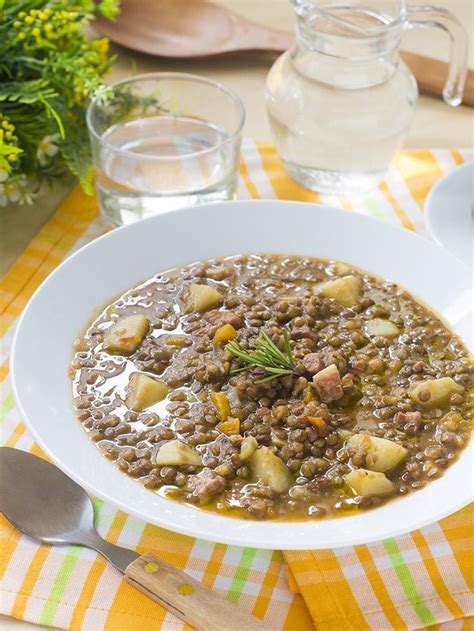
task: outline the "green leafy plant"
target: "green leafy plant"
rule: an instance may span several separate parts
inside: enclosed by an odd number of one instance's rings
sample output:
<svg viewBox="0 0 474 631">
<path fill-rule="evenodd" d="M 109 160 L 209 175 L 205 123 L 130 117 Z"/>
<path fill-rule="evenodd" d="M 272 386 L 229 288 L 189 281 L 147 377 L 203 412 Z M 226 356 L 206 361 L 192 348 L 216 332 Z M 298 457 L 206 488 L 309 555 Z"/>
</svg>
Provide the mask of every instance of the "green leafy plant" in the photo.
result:
<svg viewBox="0 0 474 631">
<path fill-rule="evenodd" d="M 282 328 L 283 341 L 284 351 L 280 350 L 264 329 L 261 330 L 253 348 L 249 349 L 243 348 L 239 343 L 232 341 L 226 345 L 226 349 L 242 362 L 244 366 L 233 369 L 231 373 L 254 370 L 264 375 L 263 377 L 256 380 L 255 383 L 263 383 L 285 375 L 290 375 L 294 373 L 295 365 L 288 333 L 286 329 Z"/>
<path fill-rule="evenodd" d="M 43 181 L 51 182 L 69 172 L 78 178 L 86 192 L 91 193 L 92 171 L 85 119 L 85 109 L 90 97 L 106 98 L 110 91 L 101 81 L 113 61 L 108 55 L 108 40 L 104 38 L 88 40 L 81 29 L 97 13 L 113 19 L 118 12 L 118 0 L 49 0 L 0 0 L 0 206 L 4 206 L 9 202 L 30 203 L 35 192 Z"/>
</svg>

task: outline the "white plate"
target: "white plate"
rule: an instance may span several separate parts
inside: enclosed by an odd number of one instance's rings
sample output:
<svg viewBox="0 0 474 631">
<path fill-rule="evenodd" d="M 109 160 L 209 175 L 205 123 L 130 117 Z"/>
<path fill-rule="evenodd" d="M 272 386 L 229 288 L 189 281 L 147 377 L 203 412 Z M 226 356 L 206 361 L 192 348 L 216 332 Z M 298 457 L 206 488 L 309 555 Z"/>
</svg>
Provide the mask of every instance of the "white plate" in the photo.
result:
<svg viewBox="0 0 474 631">
<path fill-rule="evenodd" d="M 468 342 L 472 342 L 470 271 L 461 263 L 434 244 L 409 232 L 357 214 L 326 207 L 294 202 L 256 201 L 235 201 L 192 208 L 167 213 L 115 230 L 89 244 L 65 261 L 44 283 L 32 298 L 21 318 L 14 341 L 12 367 L 14 393 L 28 427 L 43 449 L 60 468 L 90 492 L 131 514 L 168 529 L 218 542 L 275 549 L 295 549 L 337 547 L 383 539 L 430 523 L 464 506 L 470 499 L 472 444 L 442 478 L 431 483 L 423 490 L 363 514 L 334 520 L 282 523 L 239 520 L 221 516 L 161 498 L 122 473 L 102 455 L 86 435 L 73 413 L 68 375 L 72 342 L 99 305 L 161 270 L 205 258 L 263 251 L 309 255 L 346 261 L 398 282 L 436 309 Z"/>
<path fill-rule="evenodd" d="M 428 195 L 425 205 L 425 217 L 427 229 L 433 238 L 442 246 L 470 266 L 474 264 L 474 161 L 459 167 L 443 178 L 435 185 Z"/>
</svg>

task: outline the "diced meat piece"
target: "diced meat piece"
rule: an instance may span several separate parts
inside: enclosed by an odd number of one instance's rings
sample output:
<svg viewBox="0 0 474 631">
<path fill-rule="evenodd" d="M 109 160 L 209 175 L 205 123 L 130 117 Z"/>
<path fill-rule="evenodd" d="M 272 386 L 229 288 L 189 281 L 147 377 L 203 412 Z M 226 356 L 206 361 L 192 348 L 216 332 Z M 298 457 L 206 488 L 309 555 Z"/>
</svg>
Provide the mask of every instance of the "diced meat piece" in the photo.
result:
<svg viewBox="0 0 474 631">
<path fill-rule="evenodd" d="M 302 363 L 308 372 L 313 375 L 321 371 L 324 367 L 324 362 L 321 353 L 309 353 L 303 357 Z"/>
<path fill-rule="evenodd" d="M 204 319 L 211 324 L 221 326 L 227 324 L 229 324 L 235 328 L 233 329 L 240 329 L 243 325 L 243 320 L 241 316 L 237 314 L 230 311 L 222 311 L 215 309 L 205 314 Z"/>
<path fill-rule="evenodd" d="M 405 432 L 409 435 L 415 435 L 419 433 L 422 427 L 422 416 L 421 412 L 417 411 L 409 412 L 403 412 L 401 411 L 395 414 L 394 419 L 395 423 L 403 427 Z"/>
<path fill-rule="evenodd" d="M 335 364 L 331 364 L 331 365 L 318 372 L 313 378 L 313 382 L 317 390 L 322 402 L 327 403 L 340 399 L 344 394 L 341 382 L 339 371 Z"/>
<path fill-rule="evenodd" d="M 188 483 L 194 497 L 197 497 L 200 503 L 205 504 L 209 502 L 212 498 L 223 490 L 225 486 L 225 480 L 223 477 L 216 475 L 211 469 L 207 468 L 197 475 L 190 476 Z"/>
<path fill-rule="evenodd" d="M 233 274 L 233 270 L 228 267 L 224 265 L 213 267 L 214 268 L 207 269 L 206 274 L 207 277 L 217 281 L 221 281 L 229 277 Z"/>
<path fill-rule="evenodd" d="M 404 412 L 401 411 L 396 414 L 394 419 L 396 423 L 402 425 L 408 422 L 414 422 L 422 420 L 422 415 L 420 411 Z"/>
<path fill-rule="evenodd" d="M 412 368 L 414 373 L 420 373 L 424 371 L 427 367 L 425 363 L 422 361 L 418 361 L 413 364 Z"/>
<path fill-rule="evenodd" d="M 158 338 L 148 337 L 144 341 L 138 350 L 134 359 L 135 366 L 140 370 L 146 372 L 152 372 L 158 375 L 162 373 L 169 365 L 178 347 L 169 346 L 164 343 L 165 337 Z"/>
<path fill-rule="evenodd" d="M 166 376 L 166 383 L 171 387 L 180 387 L 189 382 L 195 372 L 195 368 L 190 366 L 182 366 L 172 370 Z"/>
<path fill-rule="evenodd" d="M 163 375 L 163 379 L 168 386 L 175 387 L 183 386 L 192 379 L 196 371 L 196 367 L 191 360 L 192 360 L 192 356 L 187 350 L 176 356 L 172 364 L 167 369 Z"/>
<path fill-rule="evenodd" d="M 315 331 L 311 330 L 308 325 L 304 325 L 300 327 L 293 327 L 291 331 L 291 338 L 295 340 L 309 338 L 307 339 L 315 339 L 316 335 Z"/>
</svg>

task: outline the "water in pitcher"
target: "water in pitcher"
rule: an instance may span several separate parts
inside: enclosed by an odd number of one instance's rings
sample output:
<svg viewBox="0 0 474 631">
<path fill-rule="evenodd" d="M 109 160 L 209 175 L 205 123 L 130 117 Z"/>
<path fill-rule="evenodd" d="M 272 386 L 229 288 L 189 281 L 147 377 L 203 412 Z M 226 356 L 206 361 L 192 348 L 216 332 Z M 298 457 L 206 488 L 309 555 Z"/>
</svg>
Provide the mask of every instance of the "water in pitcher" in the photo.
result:
<svg viewBox="0 0 474 631">
<path fill-rule="evenodd" d="M 226 132 L 204 120 L 176 116 L 159 115 L 143 117 L 114 125 L 101 136 L 102 152 L 96 175 L 96 184 L 101 207 L 107 218 L 114 225 L 121 225 L 165 211 L 206 202 L 226 200 L 233 197 L 235 174 L 235 156 L 225 146 Z"/>
<path fill-rule="evenodd" d="M 417 100 L 417 86 L 412 74 L 391 50 L 378 50 L 378 56 L 362 48 L 372 46 L 361 37 L 338 34 L 332 26 L 328 28 L 326 19 L 316 17 L 306 31 L 300 28 L 294 46 L 276 61 L 267 78 L 266 99 L 267 111 L 277 149 L 289 175 L 307 187 L 322 192 L 364 191 L 373 187 L 383 178 L 393 157 L 402 144 L 412 120 Z M 359 6 L 332 5 L 331 10 L 355 24 L 370 28 L 386 25 L 384 16 Z"/>
<path fill-rule="evenodd" d="M 267 99 L 268 114 L 275 144 L 289 174 L 301 176 L 310 189 L 315 185 L 321 191 L 347 190 L 354 191 L 370 189 L 382 179 L 394 155 L 401 147 L 410 125 L 417 98 L 407 97 L 407 91 L 416 96 L 416 89 L 408 72 L 402 67 L 398 72 L 399 76 L 391 83 L 351 91 L 350 96 L 322 84 L 315 85 L 313 80 L 302 75 L 297 78 L 300 108 L 291 103 L 295 95 L 295 90 L 288 85 L 289 104 L 283 98 L 277 102 Z M 284 72 L 279 66 L 290 65 L 289 54 L 278 61 L 275 72 Z"/>
</svg>

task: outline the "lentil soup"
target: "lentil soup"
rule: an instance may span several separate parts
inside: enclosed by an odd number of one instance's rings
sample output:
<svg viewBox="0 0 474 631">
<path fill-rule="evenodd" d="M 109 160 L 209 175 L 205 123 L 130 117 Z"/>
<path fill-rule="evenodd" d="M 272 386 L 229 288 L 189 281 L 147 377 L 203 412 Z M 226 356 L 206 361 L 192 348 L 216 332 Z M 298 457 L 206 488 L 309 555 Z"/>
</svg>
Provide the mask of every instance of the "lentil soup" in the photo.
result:
<svg viewBox="0 0 474 631">
<path fill-rule="evenodd" d="M 261 254 L 203 261 L 161 273 L 131 290 L 109 305 L 75 342 L 71 373 L 76 415 L 101 452 L 142 485 L 165 496 L 223 514 L 251 519 L 317 519 L 340 516 L 368 509 L 417 490 L 436 478 L 452 463 L 469 440 L 473 366 L 469 351 L 438 317 L 395 284 L 342 263 L 306 257 Z"/>
</svg>

